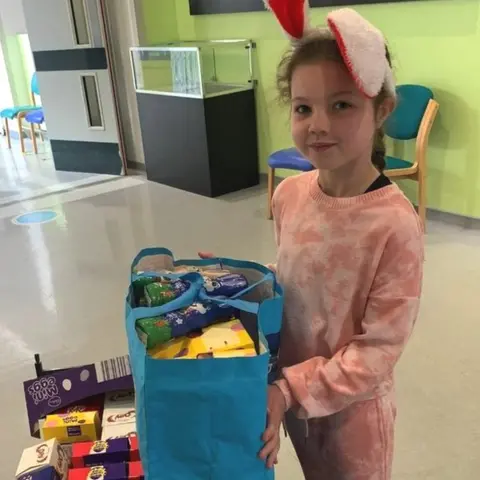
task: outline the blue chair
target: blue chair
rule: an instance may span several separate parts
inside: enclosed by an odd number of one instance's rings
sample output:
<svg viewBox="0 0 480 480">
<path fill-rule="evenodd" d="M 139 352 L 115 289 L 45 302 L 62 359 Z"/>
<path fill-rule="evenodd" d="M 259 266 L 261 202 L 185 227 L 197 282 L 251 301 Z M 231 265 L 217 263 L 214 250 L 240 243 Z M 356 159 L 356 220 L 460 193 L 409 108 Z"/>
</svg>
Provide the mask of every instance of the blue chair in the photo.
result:
<svg viewBox="0 0 480 480">
<path fill-rule="evenodd" d="M 386 135 L 396 140 L 406 141 L 416 139 L 416 145 L 415 159 L 411 161 L 391 156 L 386 156 L 386 169 L 384 173 L 392 179 L 410 179 L 418 182 L 418 213 L 425 228 L 427 203 L 426 188 L 427 165 L 426 159 L 430 132 L 439 109 L 439 105 L 434 99 L 433 91 L 428 88 L 418 85 L 399 85 L 397 89 L 398 105 L 385 124 L 385 131 Z"/>
<path fill-rule="evenodd" d="M 275 175 L 275 169 L 286 169 L 305 172 L 315 169 L 314 168 L 311 163 L 304 158 L 295 148 L 290 148 L 288 149 L 280 150 L 270 155 L 268 162 L 269 169 L 268 172 L 268 218 L 272 220 L 272 210 L 271 205 L 274 191 Z"/>
<path fill-rule="evenodd" d="M 38 148 L 36 138 L 35 125 L 41 126 L 45 120 L 43 108 L 41 108 L 36 110 L 30 111 L 25 115 L 25 119 L 27 123 L 30 123 L 30 127 L 33 146 L 35 155 L 38 153 Z M 43 135 L 40 129 L 40 135 L 43 142 Z"/>
<path fill-rule="evenodd" d="M 22 132 L 22 120 L 29 111 L 39 109 L 40 107 L 36 105 L 35 99 L 35 95 L 40 95 L 36 72 L 32 76 L 30 88 L 31 88 L 31 92 L 32 104 L 28 105 L 15 106 L 4 109 L 0 111 L 0 117 L 4 119 L 5 123 L 5 131 L 7 138 L 8 146 L 11 150 L 11 138 L 8 120 L 12 120 L 17 119 L 22 153 L 25 153 L 25 147 Z"/>
</svg>

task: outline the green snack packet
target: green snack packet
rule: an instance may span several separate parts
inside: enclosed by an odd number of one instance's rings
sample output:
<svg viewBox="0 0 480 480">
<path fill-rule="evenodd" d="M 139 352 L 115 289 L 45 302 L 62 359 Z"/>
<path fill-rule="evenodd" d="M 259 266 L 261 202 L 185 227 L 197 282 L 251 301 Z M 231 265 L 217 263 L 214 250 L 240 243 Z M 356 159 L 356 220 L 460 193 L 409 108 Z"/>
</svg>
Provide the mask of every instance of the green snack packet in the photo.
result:
<svg viewBox="0 0 480 480">
<path fill-rule="evenodd" d="M 145 298 L 147 303 L 149 307 L 161 306 L 167 303 L 176 298 L 175 292 L 171 285 L 168 283 L 155 282 L 157 283 L 151 283 L 145 286 Z"/>
<path fill-rule="evenodd" d="M 136 327 L 137 333 L 140 339 L 145 345 L 147 349 L 153 348 L 168 341 L 172 338 L 172 329 L 166 321 L 160 317 L 151 317 L 147 318 L 136 320 Z"/>
<path fill-rule="evenodd" d="M 149 277 L 142 277 L 137 279 L 132 282 L 134 295 L 138 306 L 143 306 L 145 305 L 140 305 L 142 297 L 144 297 L 144 292 L 146 286 L 155 282 L 159 281 L 159 278 Z"/>
</svg>

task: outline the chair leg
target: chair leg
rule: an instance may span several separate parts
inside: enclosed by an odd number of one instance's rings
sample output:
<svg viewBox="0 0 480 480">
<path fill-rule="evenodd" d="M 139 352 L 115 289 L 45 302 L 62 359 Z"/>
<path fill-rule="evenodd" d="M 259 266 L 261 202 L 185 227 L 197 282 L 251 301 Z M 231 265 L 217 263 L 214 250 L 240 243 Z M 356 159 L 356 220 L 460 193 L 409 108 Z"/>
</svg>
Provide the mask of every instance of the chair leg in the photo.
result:
<svg viewBox="0 0 480 480">
<path fill-rule="evenodd" d="M 426 187 L 426 179 L 424 175 L 419 171 L 418 180 L 418 213 L 423 226 L 424 232 L 426 232 L 426 210 L 427 206 Z"/>
<path fill-rule="evenodd" d="M 22 154 L 25 154 L 25 145 L 23 136 L 22 121 L 23 115 L 21 114 L 20 113 L 17 117 L 18 122 L 19 138 L 20 138 L 21 150 Z"/>
<path fill-rule="evenodd" d="M 268 174 L 268 219 L 272 219 L 273 218 L 272 205 L 272 201 L 274 190 L 275 173 L 275 169 L 269 167 Z"/>
<path fill-rule="evenodd" d="M 9 126 L 8 118 L 5 118 L 5 129 L 7 140 L 7 144 L 9 149 L 11 149 L 12 148 L 11 143 L 10 129 Z"/>
<path fill-rule="evenodd" d="M 31 122 L 30 127 L 31 132 L 33 147 L 35 155 L 36 154 L 38 154 L 38 150 L 36 137 L 35 130 L 35 124 Z"/>
</svg>

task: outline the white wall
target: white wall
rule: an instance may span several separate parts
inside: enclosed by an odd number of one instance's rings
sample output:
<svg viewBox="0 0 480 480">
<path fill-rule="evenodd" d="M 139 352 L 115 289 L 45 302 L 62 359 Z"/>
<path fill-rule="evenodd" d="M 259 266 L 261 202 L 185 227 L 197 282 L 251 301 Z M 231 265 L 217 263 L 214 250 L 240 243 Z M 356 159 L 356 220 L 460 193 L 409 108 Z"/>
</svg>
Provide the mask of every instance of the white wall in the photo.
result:
<svg viewBox="0 0 480 480">
<path fill-rule="evenodd" d="M 0 15 L 3 25 L 5 35 L 12 35 L 28 33 L 27 32 L 22 2 L 20 0 L 0 0 Z"/>
</svg>

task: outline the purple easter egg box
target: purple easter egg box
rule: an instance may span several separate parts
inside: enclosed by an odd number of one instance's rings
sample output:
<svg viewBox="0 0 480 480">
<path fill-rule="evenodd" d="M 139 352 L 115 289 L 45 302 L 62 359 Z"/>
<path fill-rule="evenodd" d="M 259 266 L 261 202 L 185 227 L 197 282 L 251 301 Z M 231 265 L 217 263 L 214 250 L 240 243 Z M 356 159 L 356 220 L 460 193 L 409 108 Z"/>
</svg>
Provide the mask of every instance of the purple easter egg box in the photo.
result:
<svg viewBox="0 0 480 480">
<path fill-rule="evenodd" d="M 130 389 L 134 388 L 128 355 L 126 355 L 85 365 L 50 371 L 37 370 L 37 378 L 24 382 L 24 392 L 31 436 L 39 438 L 39 420 L 59 409 L 93 396 L 113 391 Z M 38 363 L 38 356 L 35 357 Z"/>
</svg>

